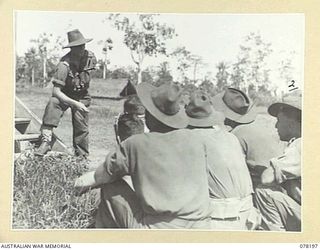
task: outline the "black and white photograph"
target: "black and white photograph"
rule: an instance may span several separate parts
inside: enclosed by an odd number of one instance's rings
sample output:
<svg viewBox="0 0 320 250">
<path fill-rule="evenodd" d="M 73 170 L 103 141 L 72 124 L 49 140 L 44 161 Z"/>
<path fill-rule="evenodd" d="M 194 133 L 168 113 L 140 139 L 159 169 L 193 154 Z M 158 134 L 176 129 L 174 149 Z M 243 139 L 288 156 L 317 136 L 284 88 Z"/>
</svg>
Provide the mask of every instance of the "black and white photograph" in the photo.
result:
<svg viewBox="0 0 320 250">
<path fill-rule="evenodd" d="M 304 81 L 305 17 L 303 13 L 263 13 L 258 14 L 230 13 L 209 14 L 191 13 L 156 13 L 42 11 L 14 10 L 14 17 L 14 128 L 14 159 L 12 187 L 11 230 L 78 229 L 82 230 L 133 229 L 211 231 L 290 232 L 303 232 L 302 192 L 302 112 Z"/>
</svg>

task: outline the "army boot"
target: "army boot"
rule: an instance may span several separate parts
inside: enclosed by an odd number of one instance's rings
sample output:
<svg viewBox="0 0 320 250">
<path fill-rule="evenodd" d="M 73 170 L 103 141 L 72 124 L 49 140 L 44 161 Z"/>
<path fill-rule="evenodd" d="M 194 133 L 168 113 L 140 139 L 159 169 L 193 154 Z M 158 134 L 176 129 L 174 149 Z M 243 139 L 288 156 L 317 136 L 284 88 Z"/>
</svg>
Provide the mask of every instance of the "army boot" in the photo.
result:
<svg viewBox="0 0 320 250">
<path fill-rule="evenodd" d="M 47 152 L 51 150 L 52 131 L 52 129 L 42 129 L 41 132 L 41 144 L 39 148 L 35 151 L 35 155 L 40 156 L 44 156 Z"/>
</svg>

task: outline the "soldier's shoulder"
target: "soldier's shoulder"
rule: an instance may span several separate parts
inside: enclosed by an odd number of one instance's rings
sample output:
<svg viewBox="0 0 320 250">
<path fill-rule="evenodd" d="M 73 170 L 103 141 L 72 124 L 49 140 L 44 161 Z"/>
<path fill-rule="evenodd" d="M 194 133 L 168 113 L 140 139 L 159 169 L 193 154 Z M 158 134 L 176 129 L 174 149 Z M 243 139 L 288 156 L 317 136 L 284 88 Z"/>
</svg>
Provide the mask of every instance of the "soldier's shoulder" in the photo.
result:
<svg viewBox="0 0 320 250">
<path fill-rule="evenodd" d="M 263 131 L 263 127 L 258 125 L 254 120 L 254 122 L 247 124 L 240 125 L 233 129 L 232 132 L 233 134 L 240 135 L 249 135 L 258 133 L 259 134 Z"/>
<path fill-rule="evenodd" d="M 56 66 L 56 70 L 61 71 L 68 71 L 69 67 L 69 63 L 65 61 L 59 61 L 59 62 Z"/>
<path fill-rule="evenodd" d="M 126 139 L 122 142 L 124 145 L 129 146 L 133 144 L 137 144 L 141 142 L 148 137 L 148 134 L 142 133 L 143 134 L 138 134 L 132 135 Z"/>
<path fill-rule="evenodd" d="M 62 63 L 68 66 L 69 66 L 70 62 L 70 52 L 66 54 L 61 58 L 59 63 Z"/>
<path fill-rule="evenodd" d="M 91 50 L 86 50 L 88 54 L 88 56 L 95 56 L 94 52 L 90 51 Z"/>
</svg>

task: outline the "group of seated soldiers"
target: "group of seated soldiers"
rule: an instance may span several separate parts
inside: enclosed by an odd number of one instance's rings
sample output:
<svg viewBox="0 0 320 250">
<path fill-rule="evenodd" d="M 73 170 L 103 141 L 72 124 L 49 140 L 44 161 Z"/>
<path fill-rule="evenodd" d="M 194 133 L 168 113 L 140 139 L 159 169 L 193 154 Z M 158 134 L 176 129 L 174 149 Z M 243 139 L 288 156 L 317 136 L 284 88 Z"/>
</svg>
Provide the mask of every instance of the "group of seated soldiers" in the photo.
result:
<svg viewBox="0 0 320 250">
<path fill-rule="evenodd" d="M 137 86 L 137 95 L 130 96 L 124 103 L 124 112 L 117 117 L 115 128 L 118 144 L 115 150 L 109 153 L 103 163 L 93 171 L 84 174 L 76 180 L 75 187 L 81 194 L 92 188 L 101 188 L 101 200 L 95 220 L 95 228 L 128 228 L 242 230 L 301 231 L 301 92 L 290 93 L 283 98 L 282 102 L 274 103 L 268 107 L 268 113 L 277 119 L 275 129 L 267 126 L 263 127 L 257 121 L 257 108 L 243 91 L 233 88 L 228 88 L 211 98 L 204 92 L 199 90 L 191 94 L 190 101 L 185 107 L 181 106 L 181 90 L 177 84 L 169 83 L 156 87 L 146 83 L 142 83 Z"/>
</svg>

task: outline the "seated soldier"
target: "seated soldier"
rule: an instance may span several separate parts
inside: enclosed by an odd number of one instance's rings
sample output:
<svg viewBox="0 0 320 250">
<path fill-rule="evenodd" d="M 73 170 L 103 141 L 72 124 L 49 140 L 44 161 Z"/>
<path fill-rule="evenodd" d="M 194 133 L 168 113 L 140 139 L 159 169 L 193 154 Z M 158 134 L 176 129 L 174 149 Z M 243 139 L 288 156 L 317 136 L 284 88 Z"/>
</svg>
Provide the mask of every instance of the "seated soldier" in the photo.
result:
<svg viewBox="0 0 320 250">
<path fill-rule="evenodd" d="M 219 124 L 223 124 L 224 116 L 219 112 L 214 111 L 209 101 L 209 97 L 205 93 L 198 91 L 191 96 L 190 102 L 186 107 L 186 112 L 189 118 L 189 127 L 203 140 L 205 145 L 210 199 L 211 203 L 211 228 L 217 230 L 245 230 L 254 229 L 259 222 L 259 217 L 257 211 L 253 206 L 252 195 L 253 192 L 251 179 L 240 144 L 235 136 L 218 126 L 213 126 Z"/>
<path fill-rule="evenodd" d="M 281 140 L 288 143 L 287 147 L 282 155 L 271 159 L 269 168 L 264 171 L 261 177 L 261 181 L 266 187 L 256 188 L 257 204 L 263 216 L 264 227 L 269 230 L 284 231 L 301 231 L 301 91 L 295 93 L 284 97 L 283 102 L 272 104 L 268 110 L 269 114 L 277 118 L 276 126 Z"/>
<path fill-rule="evenodd" d="M 115 126 L 116 126 L 117 140 L 119 143 L 123 141 L 133 135 L 138 134 L 144 133 L 144 124 L 142 120 L 135 114 L 122 113 L 119 117 L 118 116 Z"/>
<path fill-rule="evenodd" d="M 104 163 L 95 171 L 87 173 L 77 179 L 75 185 L 76 189 L 84 190 L 101 185 L 101 201 L 96 219 L 96 227 L 103 228 L 145 228 L 162 229 L 175 228 L 182 229 L 195 228 L 210 229 L 209 206 L 209 192 L 206 168 L 206 161 L 204 147 L 197 135 L 190 130 L 182 129 L 188 125 L 188 119 L 184 110 L 180 108 L 179 103 L 181 91 L 177 84 L 166 84 L 156 87 L 142 82 L 137 89 L 138 95 L 146 109 L 146 125 L 150 129 L 150 133 L 134 135 L 122 142 L 115 151 L 108 154 Z M 131 175 L 134 191 L 121 178 L 126 175 Z"/>
<path fill-rule="evenodd" d="M 119 114 L 116 118 L 114 125 L 115 132 L 117 141 L 119 143 L 123 141 L 129 137 L 135 134 L 139 134 L 145 132 L 144 117 L 145 110 L 141 102 L 137 96 L 138 95 L 131 95 L 124 103 L 124 112 Z"/>
<path fill-rule="evenodd" d="M 261 182 L 261 175 L 268 165 L 270 159 L 279 155 L 283 151 L 283 146 L 280 142 L 275 129 L 256 120 L 257 114 L 256 106 L 244 92 L 234 88 L 227 88 L 225 91 L 213 97 L 212 104 L 217 111 L 223 112 L 226 118 L 225 121 L 225 125 L 229 126 L 229 131 L 235 135 L 239 140 L 243 151 L 246 157 L 246 161 L 252 180 L 254 190 Z"/>
</svg>

